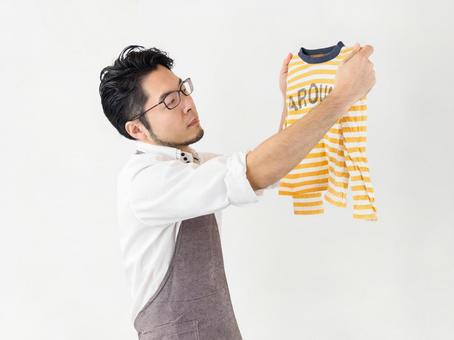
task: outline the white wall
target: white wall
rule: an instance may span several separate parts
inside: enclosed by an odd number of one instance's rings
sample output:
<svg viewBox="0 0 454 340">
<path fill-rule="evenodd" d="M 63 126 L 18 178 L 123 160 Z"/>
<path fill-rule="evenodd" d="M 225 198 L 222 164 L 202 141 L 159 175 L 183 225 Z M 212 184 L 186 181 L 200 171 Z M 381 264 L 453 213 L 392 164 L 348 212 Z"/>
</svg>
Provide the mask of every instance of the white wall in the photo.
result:
<svg viewBox="0 0 454 340">
<path fill-rule="evenodd" d="M 161 47 L 175 60 L 175 74 L 194 79 L 194 97 L 206 136 L 194 146 L 199 150 L 227 153 L 252 148 L 277 131 L 282 106 L 277 79 L 282 60 L 288 52 L 296 53 L 300 47 L 315 48 L 332 45 L 341 39 L 347 46 L 356 42 L 373 45 L 377 83 L 368 96 L 368 155 L 380 221 L 374 223 L 352 219 L 350 210 L 327 206 L 326 214 L 308 217 L 293 215 L 290 198 L 277 195 L 277 190 L 267 192 L 258 204 L 242 208 L 230 207 L 224 211 L 222 238 L 226 270 L 239 326 L 245 339 L 425 340 L 454 338 L 454 230 L 452 173 L 454 169 L 452 87 L 453 70 L 452 1 L 285 1 L 265 3 L 261 1 L 174 1 L 170 2 L 122 1 L 21 1 L 3 0 L 0 4 L 0 91 L 2 98 L 0 137 L 2 154 L 0 204 L 1 213 L 0 264 L 0 339 L 134 339 L 138 338 L 129 319 L 129 294 L 121 267 L 115 206 L 115 176 L 134 146 L 118 134 L 103 115 L 98 90 L 100 69 L 113 61 L 124 47 L 130 44 Z"/>
</svg>

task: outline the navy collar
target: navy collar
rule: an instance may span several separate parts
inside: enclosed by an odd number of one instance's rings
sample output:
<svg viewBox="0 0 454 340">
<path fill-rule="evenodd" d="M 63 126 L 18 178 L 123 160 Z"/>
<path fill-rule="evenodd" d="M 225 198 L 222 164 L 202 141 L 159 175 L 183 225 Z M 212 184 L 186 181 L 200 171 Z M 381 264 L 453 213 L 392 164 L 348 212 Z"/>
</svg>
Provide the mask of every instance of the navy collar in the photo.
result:
<svg viewBox="0 0 454 340">
<path fill-rule="evenodd" d="M 343 42 L 339 41 L 336 45 L 332 45 L 332 46 L 315 49 L 309 49 L 301 47 L 298 53 L 298 56 L 307 63 L 313 64 L 320 63 L 331 60 L 338 56 L 343 46 L 345 46 Z M 312 55 L 321 53 L 326 53 L 325 55 L 317 57 L 312 56 Z"/>
</svg>

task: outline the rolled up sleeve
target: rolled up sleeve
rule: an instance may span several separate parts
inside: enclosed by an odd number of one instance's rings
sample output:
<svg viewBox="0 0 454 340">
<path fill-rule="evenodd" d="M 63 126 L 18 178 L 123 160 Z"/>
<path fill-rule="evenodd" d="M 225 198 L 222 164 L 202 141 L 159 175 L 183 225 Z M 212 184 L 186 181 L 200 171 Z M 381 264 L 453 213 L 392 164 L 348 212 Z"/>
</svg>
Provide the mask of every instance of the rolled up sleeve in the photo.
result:
<svg viewBox="0 0 454 340">
<path fill-rule="evenodd" d="M 246 175 L 246 152 L 239 151 L 228 155 L 218 155 L 198 165 L 194 163 L 185 163 L 178 160 L 169 160 L 156 162 L 139 168 L 131 178 L 130 187 L 130 205 L 135 216 L 145 224 L 161 224 L 174 222 L 211 213 L 231 205 L 240 206 L 257 202 L 265 189 L 254 191 Z"/>
<path fill-rule="evenodd" d="M 277 188 L 279 185 L 280 179 L 272 184 L 264 188 L 256 190 L 255 192 L 257 196 L 263 196 L 264 191 L 267 190 Z"/>
<path fill-rule="evenodd" d="M 231 167 L 231 183 L 228 183 L 228 187 L 230 187 L 233 193 L 237 192 L 240 193 L 241 188 L 245 188 L 247 192 L 241 193 L 241 195 L 246 201 L 247 204 L 249 200 L 256 201 L 258 196 L 263 196 L 265 190 L 272 189 L 277 187 L 280 181 L 278 181 L 264 188 L 260 189 L 254 191 L 251 186 L 247 178 L 246 173 L 246 155 L 249 150 L 245 152 L 239 152 L 233 155 L 238 159 L 232 159 L 230 167 Z M 231 204 L 237 205 L 241 205 L 241 197 L 235 202 Z M 238 190 L 235 190 L 234 186 L 235 184 L 239 185 Z M 242 183 L 244 180 L 247 181 L 247 185 Z"/>
<path fill-rule="evenodd" d="M 232 154 L 232 156 L 227 159 L 227 168 L 228 170 L 225 179 L 227 193 L 230 203 L 236 206 L 241 206 L 241 205 L 257 201 L 257 191 L 254 191 L 246 175 L 246 152 L 237 152 Z"/>
</svg>

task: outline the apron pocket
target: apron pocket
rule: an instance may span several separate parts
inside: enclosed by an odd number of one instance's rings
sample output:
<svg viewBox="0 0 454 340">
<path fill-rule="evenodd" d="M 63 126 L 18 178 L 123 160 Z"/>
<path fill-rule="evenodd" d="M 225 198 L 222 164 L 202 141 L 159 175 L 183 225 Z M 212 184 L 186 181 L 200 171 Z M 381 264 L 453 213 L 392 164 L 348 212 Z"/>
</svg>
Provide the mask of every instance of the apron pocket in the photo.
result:
<svg viewBox="0 0 454 340">
<path fill-rule="evenodd" d="M 139 337 L 140 340 L 199 340 L 198 321 L 196 320 L 190 320 L 190 321 L 171 323 L 166 324 L 158 326 L 149 331 L 142 333 Z"/>
</svg>

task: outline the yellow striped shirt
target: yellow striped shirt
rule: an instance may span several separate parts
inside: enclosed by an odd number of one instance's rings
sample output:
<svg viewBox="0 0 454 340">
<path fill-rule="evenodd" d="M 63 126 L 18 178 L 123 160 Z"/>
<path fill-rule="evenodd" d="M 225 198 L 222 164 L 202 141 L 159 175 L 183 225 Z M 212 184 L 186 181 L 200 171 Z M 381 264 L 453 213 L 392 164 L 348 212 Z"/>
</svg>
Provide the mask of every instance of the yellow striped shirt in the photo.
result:
<svg viewBox="0 0 454 340">
<path fill-rule="evenodd" d="M 377 221 L 377 213 L 373 188 L 366 153 L 367 131 L 367 105 L 365 96 L 358 101 L 336 122 L 319 142 L 300 163 L 279 181 L 278 194 L 285 196 L 292 196 L 294 214 L 303 215 L 324 214 L 324 200 L 337 207 L 347 207 L 347 191 L 350 184 L 353 201 L 353 217 L 359 219 Z M 331 92 L 339 63 L 352 50 L 352 46 L 345 46 L 341 40 L 335 45 L 317 49 L 308 49 L 301 47 L 298 53 L 294 54 L 288 66 L 286 101 L 288 113 L 283 128 L 286 128 L 302 117 L 327 96 Z"/>
</svg>

